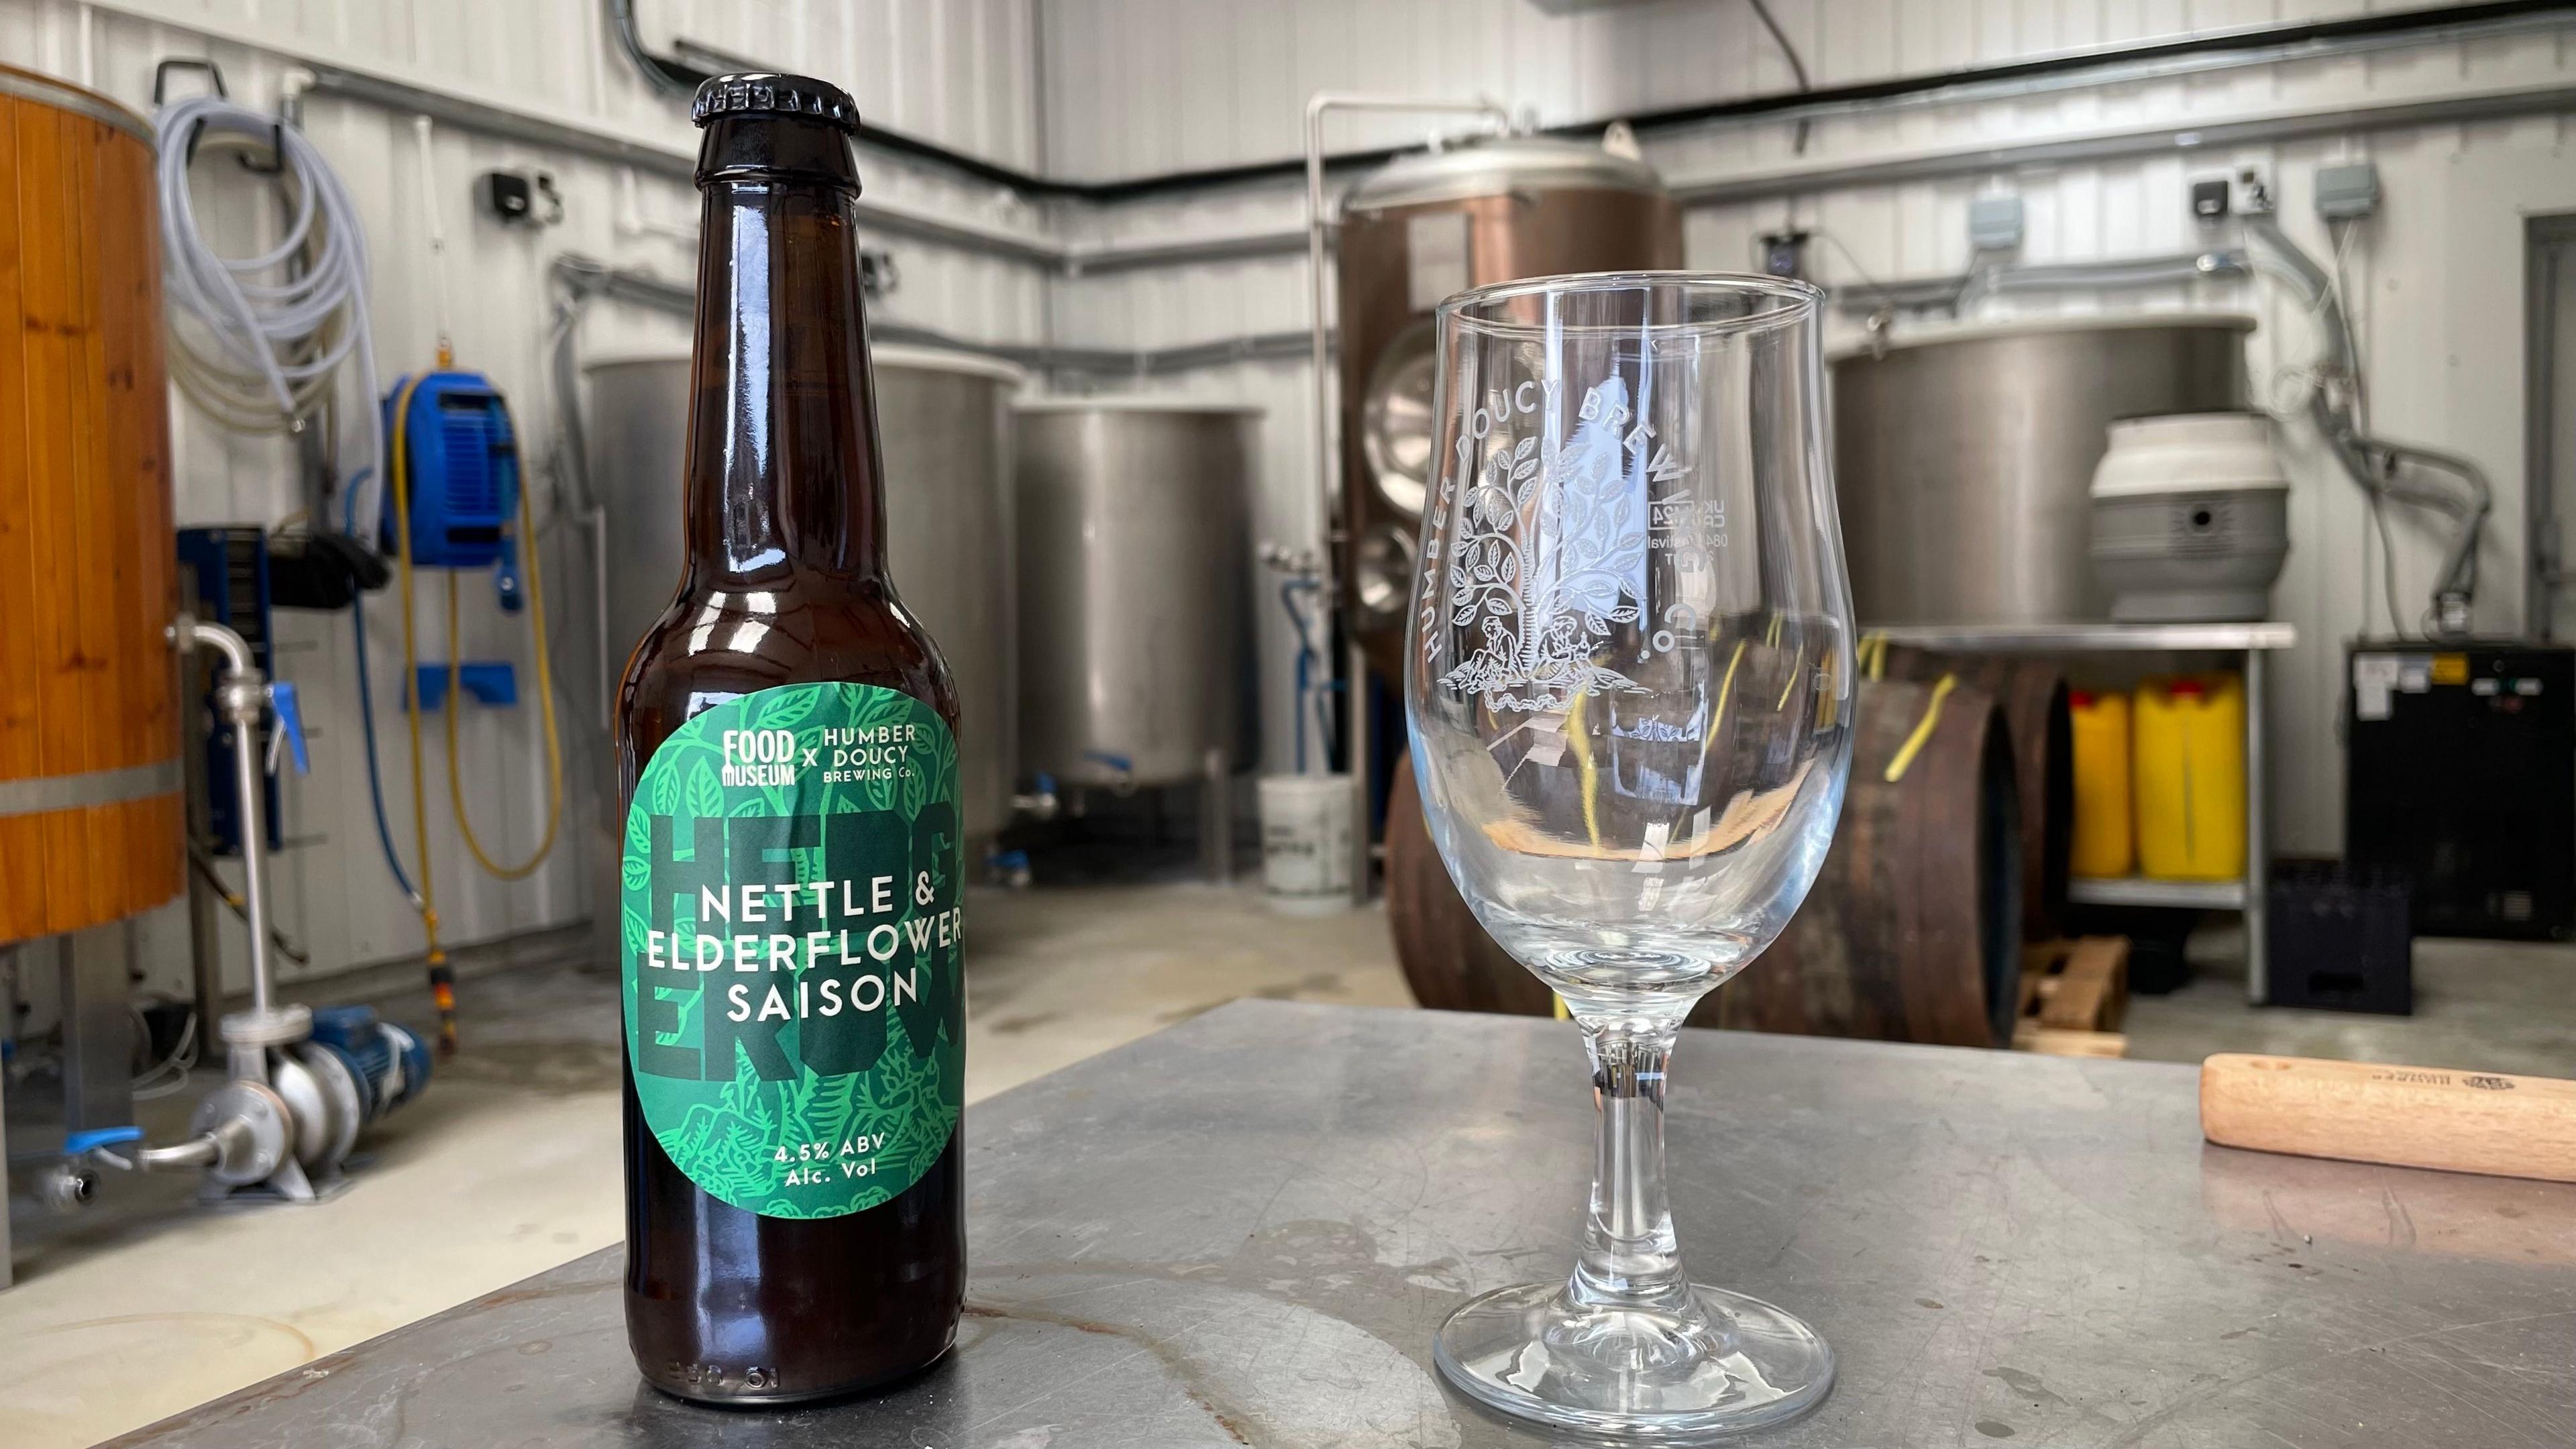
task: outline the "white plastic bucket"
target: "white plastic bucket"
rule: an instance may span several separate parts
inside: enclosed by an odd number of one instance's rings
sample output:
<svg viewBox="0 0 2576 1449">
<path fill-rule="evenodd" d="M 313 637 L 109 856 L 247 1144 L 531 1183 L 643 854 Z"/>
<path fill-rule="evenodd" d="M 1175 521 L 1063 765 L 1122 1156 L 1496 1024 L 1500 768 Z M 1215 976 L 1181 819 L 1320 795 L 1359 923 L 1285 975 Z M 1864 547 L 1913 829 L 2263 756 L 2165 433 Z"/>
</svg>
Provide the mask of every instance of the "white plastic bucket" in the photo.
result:
<svg viewBox="0 0 2576 1449">
<path fill-rule="evenodd" d="M 1349 907 L 1353 790 L 1349 775 L 1270 775 L 1259 780 L 1259 793 L 1264 879 L 1268 900 L 1274 909 L 1294 913 L 1325 913 Z"/>
</svg>

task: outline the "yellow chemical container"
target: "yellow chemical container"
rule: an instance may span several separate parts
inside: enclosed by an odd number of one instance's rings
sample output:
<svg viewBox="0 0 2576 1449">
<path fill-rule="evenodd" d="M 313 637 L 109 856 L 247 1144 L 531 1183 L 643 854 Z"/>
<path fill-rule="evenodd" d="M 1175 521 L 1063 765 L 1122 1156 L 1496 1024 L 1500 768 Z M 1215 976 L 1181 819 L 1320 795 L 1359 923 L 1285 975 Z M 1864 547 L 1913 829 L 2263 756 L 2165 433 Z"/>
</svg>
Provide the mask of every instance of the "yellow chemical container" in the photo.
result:
<svg viewBox="0 0 2576 1449">
<path fill-rule="evenodd" d="M 2183 880 L 2230 880 L 2242 877 L 2246 862 L 2245 697 L 2241 678 L 2234 673 L 2150 679 L 2135 690 L 2132 736 L 2135 828 L 2139 866 L 2146 877 Z"/>
<path fill-rule="evenodd" d="M 2072 733 L 2073 809 L 2070 872 L 2077 877 L 2123 877 L 2135 869 L 2132 799 L 2131 710 L 2127 695 L 2070 691 L 2069 702 Z"/>
</svg>

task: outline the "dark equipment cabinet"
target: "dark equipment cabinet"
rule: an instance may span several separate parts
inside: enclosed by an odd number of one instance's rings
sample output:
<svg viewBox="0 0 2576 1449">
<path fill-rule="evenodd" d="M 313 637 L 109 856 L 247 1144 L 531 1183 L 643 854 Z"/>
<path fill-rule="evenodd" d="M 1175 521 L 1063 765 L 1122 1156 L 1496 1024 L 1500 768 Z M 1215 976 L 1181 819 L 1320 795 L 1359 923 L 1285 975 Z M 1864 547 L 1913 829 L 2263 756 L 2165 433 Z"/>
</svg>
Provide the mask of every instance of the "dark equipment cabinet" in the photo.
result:
<svg viewBox="0 0 2576 1449">
<path fill-rule="evenodd" d="M 2347 675 L 2346 864 L 2352 869 L 2396 872 L 2412 883 L 2414 927 L 2424 934 L 2565 940 L 2576 933 L 2576 649 L 2512 641 L 2467 641 L 2451 644 L 2364 641 L 2350 648 Z"/>
</svg>

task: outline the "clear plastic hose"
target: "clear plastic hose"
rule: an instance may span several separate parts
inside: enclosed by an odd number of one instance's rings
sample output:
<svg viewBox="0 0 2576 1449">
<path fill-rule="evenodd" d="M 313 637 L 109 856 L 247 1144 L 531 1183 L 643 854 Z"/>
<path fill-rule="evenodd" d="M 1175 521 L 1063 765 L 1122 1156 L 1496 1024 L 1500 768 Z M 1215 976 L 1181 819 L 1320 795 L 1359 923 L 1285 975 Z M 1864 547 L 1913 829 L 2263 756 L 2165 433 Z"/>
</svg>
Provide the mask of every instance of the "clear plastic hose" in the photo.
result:
<svg viewBox="0 0 2576 1449">
<path fill-rule="evenodd" d="M 228 429 L 246 432 L 284 432 L 322 404 L 342 363 L 354 363 L 363 392 L 367 460 L 383 456 L 368 296 L 369 262 L 361 215 L 341 180 L 304 134 L 266 114 L 213 95 L 176 100 L 156 113 L 157 173 L 167 299 L 174 312 L 172 374 L 190 399 Z M 274 247 L 238 258 L 220 253 L 204 233 L 189 178 L 191 159 L 200 154 L 264 155 L 275 151 L 274 180 L 288 207 L 283 229 Z"/>
</svg>

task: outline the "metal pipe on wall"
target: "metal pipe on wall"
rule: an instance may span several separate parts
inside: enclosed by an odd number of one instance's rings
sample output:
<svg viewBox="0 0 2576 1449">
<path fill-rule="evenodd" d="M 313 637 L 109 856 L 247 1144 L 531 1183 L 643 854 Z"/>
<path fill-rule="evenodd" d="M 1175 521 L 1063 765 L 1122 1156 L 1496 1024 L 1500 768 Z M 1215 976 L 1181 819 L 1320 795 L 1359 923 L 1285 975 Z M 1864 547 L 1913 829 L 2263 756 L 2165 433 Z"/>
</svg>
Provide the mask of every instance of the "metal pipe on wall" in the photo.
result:
<svg viewBox="0 0 2576 1449">
<path fill-rule="evenodd" d="M 1835 306 L 1847 316 L 1870 316 L 1890 311 L 1954 309 L 1977 287 L 1988 293 L 2151 287 L 2214 279 L 2239 280 L 2252 274 L 2243 252 L 2223 249 L 2204 252 L 2062 264 L 2006 264 L 1975 271 L 1890 284 L 1857 284 L 1834 289 Z"/>
<path fill-rule="evenodd" d="M 2463 637 L 2470 632 L 2480 536 L 2492 506 L 2492 489 L 2479 465 L 2462 454 L 2382 437 L 2364 431 L 2358 405 L 2366 393 L 2358 347 L 2339 290 L 2322 267 L 2282 231 L 2267 205 L 2244 215 L 2247 236 L 2264 244 L 2249 255 L 2257 266 L 2291 284 L 2325 323 L 2326 345 L 2320 381 L 2311 391 L 2307 412 L 2345 472 L 2371 497 L 2405 504 L 2447 517 L 2455 528 L 2425 617 L 2429 633 L 2437 637 Z M 2447 477 L 2450 486 L 2430 485 L 2407 475 L 2408 469 Z"/>
<path fill-rule="evenodd" d="M 2469 123 L 2576 110 L 2576 87 L 2549 84 L 2507 87 L 2435 99 L 2305 106 L 2269 115 L 2203 124 L 2178 122 L 2002 145 L 1973 145 L 1877 160 L 1787 168 L 1672 187 L 1676 200 L 1686 208 L 1718 206 L 1857 187 L 1968 177 L 2032 167 L 2057 167 L 2180 153 L 2212 156 L 2217 167 L 2236 149 L 2371 131 Z"/>
<path fill-rule="evenodd" d="M 234 733 L 233 750 L 243 883 L 243 916 L 247 928 L 253 1017 L 265 1022 L 274 1013 L 274 983 L 269 940 L 265 828 L 259 814 L 264 795 L 258 725 L 267 707 L 267 688 L 245 639 L 228 627 L 184 616 L 168 630 L 173 645 L 183 650 L 212 649 L 224 659 L 225 668 L 216 680 L 216 714 Z M 200 1021 L 201 1032 L 213 1024 Z"/>
<path fill-rule="evenodd" d="M 878 342 L 932 348 L 989 357 L 1035 371 L 1138 378 L 1163 376 L 1239 362 L 1292 356 L 1308 351 L 1307 331 L 1265 333 L 1159 349 L 1126 350 L 982 342 L 930 328 L 895 322 L 873 323 L 870 333 Z M 568 290 L 574 308 L 593 297 L 606 297 L 685 318 L 694 315 L 694 292 L 691 285 L 613 266 L 576 253 L 563 253 L 551 264 L 554 277 Z M 569 376 L 570 326 L 559 322 L 554 348 L 559 390 Z M 577 411 L 566 408 L 562 415 L 577 430 Z"/>
</svg>

